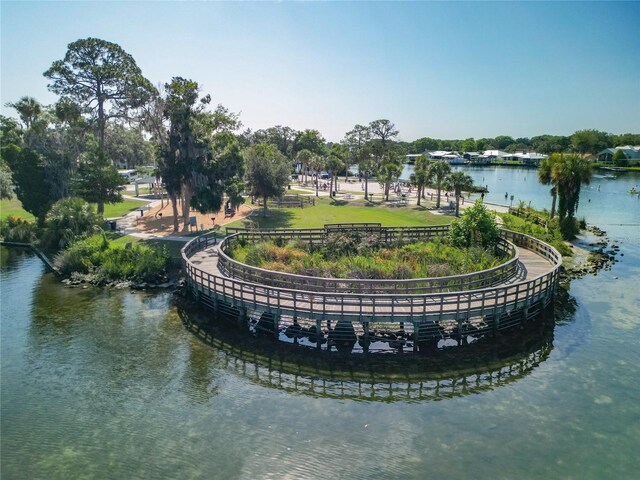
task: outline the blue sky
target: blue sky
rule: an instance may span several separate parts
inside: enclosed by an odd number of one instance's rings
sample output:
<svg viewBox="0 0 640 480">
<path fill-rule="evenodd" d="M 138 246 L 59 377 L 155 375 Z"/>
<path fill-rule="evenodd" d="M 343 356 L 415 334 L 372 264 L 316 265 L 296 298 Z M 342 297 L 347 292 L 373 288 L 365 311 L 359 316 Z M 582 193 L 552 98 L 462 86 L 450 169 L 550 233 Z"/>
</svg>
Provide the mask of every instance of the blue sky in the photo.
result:
<svg viewBox="0 0 640 480">
<path fill-rule="evenodd" d="M 322 2 L 293 3 L 123 2 L 1 2 L 0 52 L 2 114 L 14 114 L 3 104 L 28 94 L 48 104 L 57 98 L 47 90 L 43 73 L 53 61 L 64 57 L 68 42 L 92 36 L 118 43 L 135 58 L 145 76 L 155 84 L 179 75 L 197 80 L 214 101 L 240 113 L 244 126 L 255 129 L 281 124 L 298 129 L 317 128 L 329 140 L 337 141 L 356 124 L 387 117 L 398 126 L 403 140 L 410 141 L 423 136 L 441 138 L 492 137 L 503 134 L 519 137 L 548 133 L 566 135 L 587 127 L 615 133 L 640 132 L 640 3 L 534 3 Z"/>
</svg>

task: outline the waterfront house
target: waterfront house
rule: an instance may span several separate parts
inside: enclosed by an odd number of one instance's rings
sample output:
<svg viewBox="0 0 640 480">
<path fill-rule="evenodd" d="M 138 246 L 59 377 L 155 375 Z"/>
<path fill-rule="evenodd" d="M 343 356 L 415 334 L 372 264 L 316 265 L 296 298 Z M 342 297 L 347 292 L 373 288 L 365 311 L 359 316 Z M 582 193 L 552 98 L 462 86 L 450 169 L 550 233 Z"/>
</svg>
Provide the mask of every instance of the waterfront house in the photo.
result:
<svg viewBox="0 0 640 480">
<path fill-rule="evenodd" d="M 640 146 L 631 146 L 627 145 L 604 149 L 597 154 L 597 162 L 602 163 L 608 164 L 612 162 L 613 157 L 618 150 L 622 150 L 627 160 L 640 160 Z"/>
<path fill-rule="evenodd" d="M 468 163 L 478 165 L 487 165 L 491 163 L 491 161 L 490 157 L 484 154 L 479 154 L 477 157 L 469 159 Z"/>
<path fill-rule="evenodd" d="M 541 154 L 534 152 L 514 152 L 516 153 L 505 155 L 504 160 L 515 161 L 524 165 L 533 166 L 539 166 L 540 161 L 548 157 L 547 155 Z"/>
<path fill-rule="evenodd" d="M 435 151 L 427 151 L 427 154 L 430 159 L 435 160 L 443 160 L 445 155 L 447 155 L 453 153 L 453 152 L 441 150 L 437 150 Z"/>
<path fill-rule="evenodd" d="M 450 164 L 464 164 L 464 159 L 459 153 L 454 151 L 449 151 L 439 150 L 437 151 L 428 151 L 427 154 L 430 159 L 435 160 L 443 160 Z"/>
<path fill-rule="evenodd" d="M 482 154 L 488 159 L 488 163 L 489 162 L 496 160 L 500 160 L 500 161 L 504 160 L 505 156 L 509 156 L 509 153 L 503 151 L 497 150 L 487 150 Z"/>
</svg>

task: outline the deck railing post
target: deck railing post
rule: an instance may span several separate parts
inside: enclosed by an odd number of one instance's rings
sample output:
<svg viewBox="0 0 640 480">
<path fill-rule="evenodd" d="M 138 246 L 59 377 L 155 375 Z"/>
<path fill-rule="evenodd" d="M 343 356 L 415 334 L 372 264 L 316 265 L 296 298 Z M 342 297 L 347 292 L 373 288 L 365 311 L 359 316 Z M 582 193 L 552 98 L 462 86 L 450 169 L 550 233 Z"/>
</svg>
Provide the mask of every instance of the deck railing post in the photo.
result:
<svg viewBox="0 0 640 480">
<path fill-rule="evenodd" d="M 368 354 L 369 350 L 369 323 L 370 322 L 366 321 L 362 323 L 364 332 L 364 339 L 363 352 Z"/>
<path fill-rule="evenodd" d="M 316 318 L 316 347 L 319 351 L 321 348 L 322 342 L 322 338 L 323 336 L 321 326 L 322 320 L 318 318 L 317 320 Z"/>
</svg>

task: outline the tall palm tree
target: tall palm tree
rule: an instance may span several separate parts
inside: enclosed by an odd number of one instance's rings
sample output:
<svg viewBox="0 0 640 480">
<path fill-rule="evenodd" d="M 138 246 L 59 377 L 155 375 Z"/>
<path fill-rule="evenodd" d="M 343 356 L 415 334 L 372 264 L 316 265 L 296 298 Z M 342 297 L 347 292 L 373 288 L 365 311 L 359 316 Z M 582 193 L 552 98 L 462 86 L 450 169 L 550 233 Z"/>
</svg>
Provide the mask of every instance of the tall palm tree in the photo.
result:
<svg viewBox="0 0 640 480">
<path fill-rule="evenodd" d="M 456 201 L 455 217 L 459 217 L 459 206 L 460 196 L 463 191 L 469 191 L 473 186 L 473 179 L 469 176 L 461 172 L 454 172 L 448 176 L 445 180 L 445 184 L 448 189 L 454 190 Z"/>
<path fill-rule="evenodd" d="M 326 168 L 331 174 L 330 185 L 330 197 L 334 197 L 333 193 L 337 190 L 337 175 L 338 173 L 344 165 L 344 161 L 339 157 L 332 152 L 328 157 L 326 163 Z M 335 183 L 335 191 L 334 188 L 334 181 Z"/>
<path fill-rule="evenodd" d="M 313 155 L 313 153 L 307 149 L 303 149 L 297 153 L 296 157 L 296 161 L 301 164 L 301 168 L 304 173 L 304 183 L 307 184 L 307 174 L 309 166 L 309 163 Z"/>
<path fill-rule="evenodd" d="M 576 154 L 562 155 L 560 159 L 553 167 L 552 175 L 556 180 L 558 191 L 559 200 L 558 209 L 559 216 L 561 221 L 567 218 L 572 219 L 577 211 L 579 201 L 579 197 L 582 184 L 589 184 L 592 176 L 593 170 L 591 161 Z"/>
<path fill-rule="evenodd" d="M 424 155 L 415 160 L 415 168 L 413 173 L 410 178 L 411 183 L 416 186 L 417 192 L 417 205 L 420 206 L 421 204 L 421 199 L 424 198 L 424 191 L 425 187 L 431 180 L 430 173 L 428 168 L 430 164 L 428 160 Z"/>
<path fill-rule="evenodd" d="M 325 168 L 326 160 L 323 156 L 319 155 L 312 155 L 309 160 L 308 164 L 314 173 L 316 178 L 315 177 L 316 196 L 319 196 L 319 176 L 322 169 Z"/>
<path fill-rule="evenodd" d="M 24 96 L 14 103 L 7 103 L 6 106 L 14 108 L 19 114 L 20 118 L 27 128 L 30 128 L 37 119 L 42 113 L 42 106 L 35 98 L 28 96 Z"/>
<path fill-rule="evenodd" d="M 396 157 L 384 157 L 376 175 L 378 180 L 384 187 L 385 200 L 388 201 L 391 184 L 397 181 L 402 172 L 402 162 Z"/>
<path fill-rule="evenodd" d="M 539 181 L 544 185 L 552 185 L 550 192 L 552 199 L 552 204 L 550 214 L 550 218 L 554 218 L 557 196 L 557 188 L 556 179 L 553 174 L 554 166 L 556 164 L 561 160 L 563 154 L 554 154 L 549 157 L 541 161 L 537 173 Z"/>
<path fill-rule="evenodd" d="M 448 174 L 451 172 L 451 168 L 449 164 L 445 161 L 440 160 L 430 164 L 428 168 L 430 176 L 432 177 L 436 187 L 437 193 L 436 208 L 440 208 L 440 195 L 443 183 Z"/>
<path fill-rule="evenodd" d="M 337 143 L 332 145 L 327 162 L 327 168 L 332 174 L 331 184 L 332 184 L 330 196 L 333 196 L 333 192 L 338 190 L 338 172 L 343 168 L 348 169 L 350 162 L 351 154 L 348 148 L 342 144 Z"/>
<path fill-rule="evenodd" d="M 364 184 L 365 200 L 369 200 L 368 186 L 368 182 L 370 175 L 372 175 L 375 170 L 375 159 L 370 148 L 366 145 L 357 150 L 356 154 L 356 158 L 360 174 L 363 177 L 362 180 Z"/>
</svg>

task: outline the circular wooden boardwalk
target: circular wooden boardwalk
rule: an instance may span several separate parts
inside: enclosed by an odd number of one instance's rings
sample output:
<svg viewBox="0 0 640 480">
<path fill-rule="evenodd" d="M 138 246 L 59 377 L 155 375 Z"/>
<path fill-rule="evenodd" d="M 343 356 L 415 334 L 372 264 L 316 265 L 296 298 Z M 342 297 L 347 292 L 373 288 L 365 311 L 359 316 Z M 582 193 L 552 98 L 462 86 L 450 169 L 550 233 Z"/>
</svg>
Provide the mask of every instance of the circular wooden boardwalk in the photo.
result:
<svg viewBox="0 0 640 480">
<path fill-rule="evenodd" d="M 360 338 L 366 350 L 378 341 L 411 341 L 414 348 L 418 342 L 444 338 L 457 338 L 494 331 L 519 325 L 539 314 L 551 301 L 557 287 L 561 256 L 553 247 L 525 234 L 502 230 L 503 247 L 516 249 L 514 259 L 495 269 L 443 279 L 423 279 L 407 281 L 351 281 L 343 279 L 301 279 L 296 276 L 261 270 L 234 262 L 224 254 L 224 246 L 236 236 L 298 238 L 311 242 L 319 242 L 334 230 L 326 225 L 324 229 L 288 229 L 251 231 L 228 229 L 229 236 L 219 243 L 210 234 L 197 237 L 185 246 L 182 253 L 189 289 L 199 302 L 220 314 L 253 324 L 256 329 L 279 335 L 284 334 L 300 343 L 320 347 L 332 334 L 335 340 Z M 354 224 L 340 227 L 376 231 L 387 238 L 409 240 L 424 239 L 446 234 L 449 226 L 419 227 L 386 227 Z M 372 288 L 371 283 L 383 285 Z"/>
</svg>

